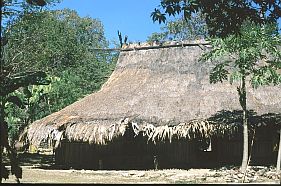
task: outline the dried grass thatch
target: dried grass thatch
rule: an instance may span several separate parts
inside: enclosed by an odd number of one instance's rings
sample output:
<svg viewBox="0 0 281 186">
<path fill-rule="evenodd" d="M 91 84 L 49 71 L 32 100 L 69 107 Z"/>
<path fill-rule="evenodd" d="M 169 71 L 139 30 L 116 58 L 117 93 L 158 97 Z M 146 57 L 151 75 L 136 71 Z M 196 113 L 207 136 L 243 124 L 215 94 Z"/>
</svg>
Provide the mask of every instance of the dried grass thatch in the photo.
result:
<svg viewBox="0 0 281 186">
<path fill-rule="evenodd" d="M 78 123 L 71 125 L 68 126 L 65 131 L 65 137 L 70 141 L 78 141 L 87 142 L 91 144 L 105 144 L 110 141 L 114 140 L 114 138 L 117 138 L 124 135 L 127 125 L 123 123 L 114 123 L 110 125 L 105 124 L 105 122 L 97 120 L 93 121 L 89 121 L 84 123 Z"/>
<path fill-rule="evenodd" d="M 170 143 L 174 137 L 176 139 L 184 138 L 188 139 L 199 138 L 209 138 L 212 134 L 214 130 L 213 127 L 208 121 L 204 120 L 192 120 L 187 123 L 181 123 L 177 125 L 173 126 L 163 125 L 165 126 L 159 126 L 154 129 L 153 132 L 149 133 L 148 140 L 152 140 L 155 144 L 158 141 L 165 141 L 169 140 Z"/>
<path fill-rule="evenodd" d="M 227 83 L 209 84 L 209 71 L 213 65 L 209 62 L 203 63 L 197 62 L 206 47 L 198 43 L 190 45 L 192 46 L 170 47 L 153 49 L 126 51 L 120 53 L 116 68 L 108 80 L 99 91 L 89 95 L 56 113 L 50 115 L 31 124 L 27 132 L 28 141 L 37 147 L 43 140 L 56 138 L 58 142 L 63 137 L 70 141 L 80 141 L 98 144 L 104 144 L 117 138 L 123 136 L 128 127 L 132 127 L 135 136 L 142 135 L 155 142 L 163 140 L 169 140 L 183 138 L 207 138 L 213 135 L 230 134 L 236 131 L 239 126 L 236 122 L 231 122 L 227 124 L 221 120 L 208 120 L 214 115 L 223 110 L 233 111 L 234 110 L 240 110 L 239 102 L 235 84 L 231 85 Z M 248 108 L 253 110 L 259 115 L 269 113 L 280 113 L 281 107 L 281 101 L 280 86 L 271 87 L 267 86 L 256 90 L 249 88 L 248 94 Z"/>
</svg>

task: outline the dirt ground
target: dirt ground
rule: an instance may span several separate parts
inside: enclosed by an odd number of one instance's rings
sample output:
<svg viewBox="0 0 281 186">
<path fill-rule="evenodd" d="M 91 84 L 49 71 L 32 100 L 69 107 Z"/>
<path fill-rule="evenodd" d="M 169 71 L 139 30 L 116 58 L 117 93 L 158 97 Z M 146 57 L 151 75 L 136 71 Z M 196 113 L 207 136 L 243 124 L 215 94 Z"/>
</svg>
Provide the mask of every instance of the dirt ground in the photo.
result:
<svg viewBox="0 0 281 186">
<path fill-rule="evenodd" d="M 229 183 L 241 183 L 242 177 L 243 175 L 237 171 L 239 167 L 224 167 L 217 169 L 191 169 L 187 170 L 177 169 L 151 170 L 72 170 L 74 169 L 64 170 L 54 166 L 52 156 L 43 156 L 27 155 L 20 157 L 21 164 L 23 169 L 23 178 L 20 179 L 21 183 L 80 183 L 89 184 L 138 184 L 179 184 L 220 183 L 224 184 Z M 264 167 L 259 166 L 250 168 L 245 179 L 245 183 L 268 184 L 280 184 L 279 176 L 275 173 L 274 168 Z M 1 183 L 16 183 L 14 176 L 10 176 L 9 179 L 5 180 Z"/>
<path fill-rule="evenodd" d="M 198 169 L 182 170 L 176 169 L 156 170 L 158 171 L 150 170 L 146 171 L 136 170 L 121 171 L 107 170 L 98 171 L 86 170 L 50 170 L 35 168 L 24 166 L 23 169 L 23 177 L 20 181 L 23 183 L 80 183 L 105 184 L 122 184 L 126 183 L 131 184 L 161 184 L 159 183 L 168 184 L 170 183 L 175 184 L 179 184 L 181 183 L 186 184 L 193 183 L 191 184 L 202 183 L 232 183 L 224 178 L 216 176 L 216 172 L 209 169 Z M 279 184 L 279 180 L 274 180 L 270 179 L 266 180 L 257 180 L 253 183 L 272 184 Z M 16 183 L 14 176 L 10 176 L 10 178 L 2 182 L 4 183 Z M 238 181 L 234 181 L 233 183 L 239 183 Z"/>
</svg>

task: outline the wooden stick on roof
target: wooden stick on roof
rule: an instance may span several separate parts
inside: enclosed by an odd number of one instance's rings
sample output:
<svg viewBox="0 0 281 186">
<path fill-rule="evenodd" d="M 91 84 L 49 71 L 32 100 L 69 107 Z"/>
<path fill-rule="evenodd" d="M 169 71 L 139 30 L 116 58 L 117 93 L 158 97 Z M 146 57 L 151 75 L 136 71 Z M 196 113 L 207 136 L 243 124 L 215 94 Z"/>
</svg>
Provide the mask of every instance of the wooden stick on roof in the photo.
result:
<svg viewBox="0 0 281 186">
<path fill-rule="evenodd" d="M 211 44 L 208 42 L 202 42 L 200 43 L 190 43 L 172 44 L 165 45 L 147 46 L 141 46 L 141 45 L 138 47 L 130 47 L 130 45 L 127 45 L 127 47 L 121 48 L 95 48 L 91 50 L 109 51 L 126 51 L 143 50 L 153 49 L 168 48 L 178 47 L 195 46 L 199 46 L 203 51 L 205 47 L 203 46 L 207 46 Z"/>
</svg>

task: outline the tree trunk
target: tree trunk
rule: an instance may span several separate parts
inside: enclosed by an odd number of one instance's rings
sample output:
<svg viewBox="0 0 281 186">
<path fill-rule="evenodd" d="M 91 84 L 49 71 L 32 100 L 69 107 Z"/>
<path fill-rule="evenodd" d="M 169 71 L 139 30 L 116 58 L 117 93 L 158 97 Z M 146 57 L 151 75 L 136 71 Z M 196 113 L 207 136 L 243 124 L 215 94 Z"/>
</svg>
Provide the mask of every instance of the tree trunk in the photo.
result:
<svg viewBox="0 0 281 186">
<path fill-rule="evenodd" d="M 279 140 L 278 154 L 277 161 L 277 166 L 276 164 L 277 173 L 280 173 L 280 168 L 281 164 L 280 166 L 281 162 L 281 128 L 279 131 L 279 137 L 280 135 Z"/>
<path fill-rule="evenodd" d="M 242 78 L 241 87 L 238 87 L 237 89 L 239 94 L 239 98 L 240 104 L 243 110 L 243 155 L 242 159 L 241 172 L 244 173 L 245 173 L 247 168 L 248 162 L 248 153 L 249 155 L 248 148 L 248 131 L 247 114 L 247 110 L 246 93 L 246 89 L 245 82 L 246 78 L 244 75 Z"/>
<path fill-rule="evenodd" d="M 243 156 L 242 160 L 241 171 L 242 173 L 246 172 L 248 161 L 248 152 L 249 154 L 248 149 L 248 131 L 247 116 L 246 111 L 243 110 Z"/>
<path fill-rule="evenodd" d="M 1 128 L 3 124 L 2 122 L 2 118 L 4 118 L 4 116 L 2 112 L 2 101 L 3 97 L 1 95 L 0 102 L 0 183 L 2 183 L 2 137 L 1 137 L 2 135 L 1 130 L 2 132 Z M 1 0 L 0 7 L 0 25 L 2 28 L 2 0 Z M 1 58 L 0 60 L 0 75 L 2 75 L 3 71 L 2 63 L 2 59 Z M 2 58 L 2 38 L 1 36 L 0 49 L 1 57 Z M 0 84 L 0 89 L 2 89 L 2 87 Z"/>
<path fill-rule="evenodd" d="M 0 172 L 0 183 L 2 183 L 2 170 L 3 162 L 2 164 L 3 157 L 1 156 L 3 156 L 2 152 L 3 154 L 3 142 L 4 144 L 3 139 L 4 131 L 2 130 L 4 127 L 4 111 L 2 97 L 0 99 L 0 169 L 1 167 Z"/>
<path fill-rule="evenodd" d="M 3 148 L 2 141 L 3 131 L 1 130 L 3 125 L 4 125 L 4 105 L 3 96 L 0 96 L 0 183 L 2 183 L 2 178 L 3 174 L 2 169 L 3 164 L 2 162 L 3 156 L 2 158 Z M 3 53 L 2 48 L 3 50 L 2 42 L 2 38 L 1 36 L 0 49 L 1 56 L 0 63 L 0 75 L 4 74 L 3 73 L 3 65 L 4 59 L 2 59 L 2 55 Z M 1 0 L 0 7 L 0 25 L 2 28 L 2 18 L 3 10 L 2 12 L 3 4 L 4 2 Z M 0 89 L 2 89 L 2 85 L 0 85 Z"/>
</svg>

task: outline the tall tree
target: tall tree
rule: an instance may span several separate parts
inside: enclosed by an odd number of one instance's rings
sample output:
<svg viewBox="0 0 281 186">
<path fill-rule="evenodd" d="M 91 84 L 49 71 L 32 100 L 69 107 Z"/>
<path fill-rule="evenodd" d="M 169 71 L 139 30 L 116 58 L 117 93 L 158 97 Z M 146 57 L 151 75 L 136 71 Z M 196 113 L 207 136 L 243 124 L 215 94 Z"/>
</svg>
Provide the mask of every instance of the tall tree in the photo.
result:
<svg viewBox="0 0 281 186">
<path fill-rule="evenodd" d="M 210 1 L 208 0 L 161 0 L 159 7 L 154 10 L 151 15 L 153 21 L 157 21 L 160 23 L 166 21 L 166 16 L 174 16 L 178 14 L 183 14 L 184 18 L 188 20 L 191 17 L 192 13 L 196 13 L 199 11 L 206 15 L 206 22 L 208 26 L 209 34 L 211 36 L 217 36 L 224 37 L 230 34 L 238 33 L 243 22 L 248 19 L 256 23 L 276 23 L 277 19 L 281 17 L 281 1 L 279 0 L 215 0 Z"/>
<path fill-rule="evenodd" d="M 239 96 L 239 100 L 243 113 L 243 154 L 241 170 L 242 172 L 246 171 L 248 160 L 248 132 L 247 109 L 247 83 L 250 82 L 253 88 L 256 88 L 263 85 L 276 85 L 281 82 L 281 75 L 280 71 L 281 67 L 281 37 L 276 31 L 276 25 L 268 25 L 260 26 L 248 21 L 241 26 L 240 35 L 233 34 L 223 39 L 219 38 L 214 38 L 209 41 L 211 41 L 212 49 L 203 55 L 201 59 L 204 61 L 210 60 L 214 62 L 215 66 L 212 70 L 210 76 L 210 83 L 216 83 L 225 81 L 229 81 L 231 84 L 238 80 L 237 91 Z"/>
<path fill-rule="evenodd" d="M 25 14 L 11 22 L 3 29 L 7 29 L 6 35 L 9 39 L 9 43 L 5 47 L 4 57 L 7 64 L 12 64 L 13 68 L 11 73 L 14 73 L 25 70 L 44 70 L 53 80 L 49 86 L 30 86 L 24 89 L 20 89 L 13 93 L 13 96 L 18 96 L 24 104 L 24 110 L 18 108 L 9 103 L 8 107 L 9 111 L 7 117 L 10 141 L 13 143 L 21 130 L 30 123 L 62 108 L 70 104 L 88 94 L 100 88 L 114 68 L 118 53 L 108 53 L 95 51 L 94 48 L 108 48 L 108 43 L 105 37 L 102 23 L 98 20 L 87 17 L 80 17 L 74 10 L 64 9 L 65 10 L 46 11 L 42 11 L 31 14 Z"/>
<path fill-rule="evenodd" d="M 4 51 L 5 47 L 9 41 L 6 37 L 3 31 L 3 25 L 5 25 L 10 21 L 20 16 L 22 12 L 29 12 L 30 14 L 29 8 L 32 9 L 36 7 L 41 7 L 46 5 L 48 1 L 40 0 L 30 0 L 26 2 L 25 1 L 1 0 L 0 3 L 0 13 L 1 35 L 1 43 L 0 76 L 0 137 L 1 135 L 0 144 L 0 167 L 1 169 L 0 182 L 2 182 L 2 178 L 8 178 L 9 174 L 8 170 L 2 163 L 2 158 L 3 148 L 5 147 L 8 153 L 11 165 L 11 173 L 15 175 L 17 179 L 17 183 L 22 176 L 22 171 L 18 163 L 17 159 L 17 155 L 13 148 L 11 148 L 8 142 L 8 130 L 7 123 L 5 120 L 6 110 L 5 106 L 7 102 L 11 102 L 20 107 L 23 106 L 19 98 L 10 94 L 21 87 L 25 87 L 29 85 L 48 84 L 47 76 L 45 72 L 39 71 L 24 71 L 13 73 L 13 69 L 11 65 L 7 63 L 4 57 Z"/>
<path fill-rule="evenodd" d="M 102 23 L 96 19 L 92 19 L 88 17 L 82 18 L 74 11 L 68 10 L 48 11 L 41 6 L 50 5 L 61 0 L 48 0 L 44 1 L 40 0 L 8 0 L 3 2 L 1 9 L 4 11 L 4 25 L 1 24 L 1 41 L 6 44 L 1 46 L 1 83 L 0 90 L 2 102 L 1 107 L 1 135 L 1 141 L 5 141 L 5 147 L 15 155 L 13 149 L 8 146 L 8 129 L 17 130 L 10 124 L 28 123 L 60 109 L 95 90 L 99 89 L 114 68 L 118 53 L 111 54 L 98 52 L 93 50 L 95 48 L 104 48 L 108 47 L 108 43 L 105 38 Z M 13 167 L 18 167 L 16 177 L 21 178 L 21 170 L 19 166 L 12 165 L 12 174 L 16 174 Z M 46 80 L 47 76 L 46 72 L 49 74 L 48 79 L 55 80 L 47 87 L 42 87 L 41 84 L 48 84 L 51 82 Z M 6 104 L 8 101 L 15 104 L 21 108 L 25 108 L 24 112 L 11 104 Z M 8 171 L 1 165 L 1 173 Z M 7 178 L 8 174 L 1 174 L 1 178 Z M 13 155 L 11 163 L 17 162 Z"/>
</svg>

